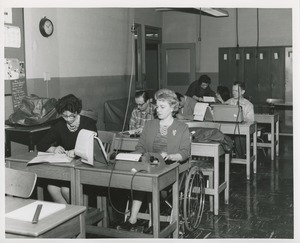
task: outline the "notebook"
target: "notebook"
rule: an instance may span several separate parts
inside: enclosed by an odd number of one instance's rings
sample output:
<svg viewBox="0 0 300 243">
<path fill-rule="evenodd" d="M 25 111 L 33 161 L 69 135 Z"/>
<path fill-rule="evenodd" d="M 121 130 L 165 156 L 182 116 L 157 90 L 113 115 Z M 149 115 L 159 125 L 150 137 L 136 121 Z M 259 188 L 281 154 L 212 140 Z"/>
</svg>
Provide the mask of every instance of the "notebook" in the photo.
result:
<svg viewBox="0 0 300 243">
<path fill-rule="evenodd" d="M 197 102 L 194 109 L 194 120 L 201 121 L 205 121 L 203 120 L 209 121 L 213 120 L 211 109 L 208 103 L 203 103 Z"/>
<path fill-rule="evenodd" d="M 227 105 L 222 104 L 218 105 L 214 105 L 213 108 L 213 120 L 217 122 L 239 122 L 239 123 L 244 121 L 242 108 L 241 106 L 233 105 Z"/>
</svg>

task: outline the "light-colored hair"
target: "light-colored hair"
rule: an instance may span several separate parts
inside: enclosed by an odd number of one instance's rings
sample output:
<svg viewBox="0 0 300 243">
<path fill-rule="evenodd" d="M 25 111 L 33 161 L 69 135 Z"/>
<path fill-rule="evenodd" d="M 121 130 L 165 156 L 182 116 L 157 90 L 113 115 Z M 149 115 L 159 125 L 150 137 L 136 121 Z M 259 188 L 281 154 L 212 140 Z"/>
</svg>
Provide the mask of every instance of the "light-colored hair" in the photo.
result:
<svg viewBox="0 0 300 243">
<path fill-rule="evenodd" d="M 179 105 L 179 101 L 175 92 L 171 90 L 167 89 L 159 89 L 155 94 L 155 98 L 156 102 L 158 100 L 163 101 L 167 101 L 172 108 L 173 108 L 174 112 L 177 112 L 178 110 Z"/>
</svg>

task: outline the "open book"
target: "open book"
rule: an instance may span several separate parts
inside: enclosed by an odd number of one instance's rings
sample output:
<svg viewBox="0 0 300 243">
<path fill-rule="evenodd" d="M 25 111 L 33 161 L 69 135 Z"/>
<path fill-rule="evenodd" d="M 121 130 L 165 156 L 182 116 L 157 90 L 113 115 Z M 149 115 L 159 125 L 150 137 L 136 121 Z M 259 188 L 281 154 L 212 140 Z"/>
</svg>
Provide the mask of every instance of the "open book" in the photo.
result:
<svg viewBox="0 0 300 243">
<path fill-rule="evenodd" d="M 41 163 L 67 163 L 72 161 L 74 159 L 69 157 L 65 154 L 58 154 L 52 153 L 38 152 L 37 156 L 28 162 L 27 165 L 29 165 Z"/>
<path fill-rule="evenodd" d="M 39 220 L 41 220 L 46 217 L 67 207 L 66 206 L 65 204 L 64 204 L 43 201 L 36 201 L 27 205 L 5 214 L 5 217 L 24 221 L 31 222 L 35 213 L 38 204 L 42 204 L 43 205 L 39 216 Z"/>
</svg>

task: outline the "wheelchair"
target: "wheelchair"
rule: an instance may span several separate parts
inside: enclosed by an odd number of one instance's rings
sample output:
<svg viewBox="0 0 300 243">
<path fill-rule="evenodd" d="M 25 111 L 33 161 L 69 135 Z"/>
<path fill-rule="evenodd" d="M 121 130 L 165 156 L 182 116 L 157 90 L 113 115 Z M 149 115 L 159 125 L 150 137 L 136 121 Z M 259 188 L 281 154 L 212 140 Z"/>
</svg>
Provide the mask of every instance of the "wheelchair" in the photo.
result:
<svg viewBox="0 0 300 243">
<path fill-rule="evenodd" d="M 190 232 L 198 228 L 201 222 L 202 217 L 204 209 L 205 201 L 205 183 L 204 176 L 201 170 L 198 166 L 191 166 L 189 161 L 188 164 L 189 168 L 180 172 L 179 179 L 179 235 L 182 239 L 186 231 Z M 168 205 L 170 204 L 165 201 Z"/>
</svg>

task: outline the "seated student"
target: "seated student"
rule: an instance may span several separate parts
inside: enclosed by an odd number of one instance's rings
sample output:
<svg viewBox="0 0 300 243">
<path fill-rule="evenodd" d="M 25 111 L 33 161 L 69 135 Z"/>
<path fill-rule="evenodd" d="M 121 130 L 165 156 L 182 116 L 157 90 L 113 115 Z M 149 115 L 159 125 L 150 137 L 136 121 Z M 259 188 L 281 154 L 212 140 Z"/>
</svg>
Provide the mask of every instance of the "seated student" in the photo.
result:
<svg viewBox="0 0 300 243">
<path fill-rule="evenodd" d="M 191 147 L 190 135 L 188 127 L 185 123 L 179 121 L 173 118 L 173 115 L 178 109 L 179 102 L 175 93 L 176 92 L 166 89 L 157 91 L 155 95 L 158 119 L 148 121 L 143 130 L 140 138 L 136 147 L 136 151 L 140 153 L 150 152 L 154 152 L 158 153 L 169 163 L 184 161 L 188 159 L 190 155 Z M 123 224 L 117 226 L 117 229 L 135 231 L 137 227 L 137 216 L 141 206 L 142 202 L 146 195 L 146 192 L 139 191 L 135 191 L 131 210 L 130 218 Z"/>
<path fill-rule="evenodd" d="M 227 101 L 229 98 L 230 100 L 230 92 L 228 88 L 229 87 L 223 86 L 218 86 L 217 89 L 216 96 L 217 102 L 223 103 Z"/>
<path fill-rule="evenodd" d="M 152 120 L 154 119 L 155 105 L 154 105 L 150 102 L 150 98 L 147 92 L 145 91 L 137 91 L 135 95 L 135 102 L 137 105 L 137 107 L 133 109 L 129 123 L 129 130 L 136 130 L 136 134 L 140 134 L 142 131 L 147 121 Z"/>
<path fill-rule="evenodd" d="M 208 96 L 215 97 L 215 93 L 210 87 L 211 80 L 209 76 L 205 75 L 201 75 L 198 80 L 195 81 L 191 83 L 187 90 L 185 95 L 186 95 L 195 99 L 196 101 L 203 102 L 203 96 Z"/>
<path fill-rule="evenodd" d="M 239 104 L 242 108 L 244 119 L 244 121 L 252 123 L 253 121 L 254 123 L 254 110 L 253 105 L 251 102 L 244 98 L 245 88 L 245 84 L 240 82 L 235 82 L 232 87 L 232 95 L 233 97 L 226 101 L 225 104 L 234 105 L 235 105 Z M 237 155 L 237 157 L 242 158 L 246 157 L 245 156 L 246 148 L 246 138 L 243 136 L 235 136 L 234 139 L 235 143 L 235 147 Z"/>
<path fill-rule="evenodd" d="M 183 119 L 189 120 L 193 120 L 194 118 L 194 109 L 197 102 L 196 100 L 188 96 L 180 94 L 181 93 L 176 92 L 177 99 L 179 100 L 179 109 L 177 115 L 176 113 L 176 118 L 180 120 L 185 120 Z"/>
<path fill-rule="evenodd" d="M 55 108 L 61 116 L 58 121 L 54 124 L 45 136 L 41 139 L 37 145 L 37 150 L 40 151 L 47 152 L 56 153 L 60 154 L 65 153 L 70 157 L 75 157 L 74 150 L 78 134 L 81 129 L 85 129 L 97 132 L 96 123 L 93 119 L 80 115 L 82 104 L 81 100 L 76 97 L 72 94 L 69 94 L 59 99 L 57 103 Z M 55 202 L 62 203 L 70 203 L 69 188 L 60 181 L 55 182 L 48 185 L 48 190 L 52 198 Z"/>
</svg>

